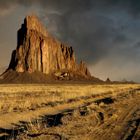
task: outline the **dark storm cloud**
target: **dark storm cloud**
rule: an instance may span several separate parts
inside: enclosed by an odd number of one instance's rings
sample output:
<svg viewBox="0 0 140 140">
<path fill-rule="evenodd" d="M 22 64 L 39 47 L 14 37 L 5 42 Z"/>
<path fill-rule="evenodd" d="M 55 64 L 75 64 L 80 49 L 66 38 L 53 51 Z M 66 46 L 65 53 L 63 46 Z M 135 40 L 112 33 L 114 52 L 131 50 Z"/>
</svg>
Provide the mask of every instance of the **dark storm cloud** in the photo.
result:
<svg viewBox="0 0 140 140">
<path fill-rule="evenodd" d="M 11 0 L 1 0 L 0 3 L 0 8 L 2 9 L 10 7 L 12 5 L 18 4 L 19 5 L 30 6 L 35 4 L 39 4 L 43 7 L 49 7 L 57 10 L 66 12 L 68 11 L 72 13 L 76 11 L 78 12 L 83 11 L 90 10 L 88 9 L 93 9 L 95 8 L 103 11 L 105 9 L 107 10 L 108 8 L 112 10 L 119 8 L 126 10 L 132 14 L 133 13 L 138 14 L 140 11 L 140 1 L 138 0 Z"/>
<path fill-rule="evenodd" d="M 139 2 L 135 0 L 107 0 L 106 1 L 102 0 L 87 0 L 89 1 L 83 0 L 74 0 L 68 1 L 60 0 L 59 2 L 53 1 L 54 2 L 43 1 L 43 6 L 45 10 L 42 15 L 45 13 L 44 18 L 46 15 L 48 22 L 48 26 L 53 27 L 49 29 L 55 28 L 54 32 L 58 38 L 74 46 L 79 55 L 78 58 L 86 60 L 89 63 L 97 62 L 104 58 L 111 53 L 116 46 L 120 51 L 122 46 L 125 47 L 129 43 L 130 37 L 126 34 L 132 24 L 125 20 L 133 17 L 137 14 L 138 16 L 139 10 Z M 57 12 L 50 12 L 46 10 L 47 6 Z M 49 6 L 47 5 L 49 2 Z"/>
</svg>

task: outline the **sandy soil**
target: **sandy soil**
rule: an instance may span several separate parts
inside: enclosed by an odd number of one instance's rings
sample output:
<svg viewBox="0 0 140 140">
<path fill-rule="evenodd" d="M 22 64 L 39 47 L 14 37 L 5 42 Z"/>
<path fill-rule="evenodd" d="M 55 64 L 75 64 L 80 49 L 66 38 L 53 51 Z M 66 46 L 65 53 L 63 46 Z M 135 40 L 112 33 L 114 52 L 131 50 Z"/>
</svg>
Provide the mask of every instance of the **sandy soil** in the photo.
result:
<svg viewBox="0 0 140 140">
<path fill-rule="evenodd" d="M 0 107 L 0 139 L 35 140 L 99 140 L 140 140 L 140 85 L 0 85 L 0 96 L 1 100 Z"/>
</svg>

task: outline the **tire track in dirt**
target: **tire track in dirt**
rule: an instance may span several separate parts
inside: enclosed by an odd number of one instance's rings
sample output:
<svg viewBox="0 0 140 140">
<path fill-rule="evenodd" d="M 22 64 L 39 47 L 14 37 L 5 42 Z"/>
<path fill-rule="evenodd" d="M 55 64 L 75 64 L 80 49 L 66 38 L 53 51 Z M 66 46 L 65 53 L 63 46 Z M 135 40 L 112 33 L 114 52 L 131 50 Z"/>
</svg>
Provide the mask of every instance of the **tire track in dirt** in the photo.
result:
<svg viewBox="0 0 140 140">
<path fill-rule="evenodd" d="M 137 109 L 134 113 L 134 115 L 133 113 L 131 118 L 133 119 L 128 122 L 128 127 L 127 132 L 122 139 L 125 140 L 129 140 L 136 139 L 134 138 L 136 133 L 137 133 L 138 128 L 140 124 L 140 117 L 139 119 L 140 113 L 140 109 Z"/>
<path fill-rule="evenodd" d="M 112 118 L 108 118 L 108 119 L 104 124 L 99 127 L 95 128 L 94 133 L 91 137 L 97 140 L 106 140 L 106 138 L 109 140 L 133 140 L 131 139 L 135 140 L 134 136 L 139 138 L 137 139 L 140 139 L 140 137 L 139 137 L 137 133 L 139 125 L 140 115 L 139 109 L 140 103 L 140 97 L 138 93 L 137 95 L 137 91 L 134 91 L 130 93 L 133 95 L 136 93 L 136 96 L 134 97 L 130 95 L 129 96 L 123 95 L 124 99 L 117 102 L 114 103 L 116 104 L 112 104 L 112 108 L 114 108 L 118 109 L 118 112 L 116 111 L 115 117 L 111 119 Z M 137 134 L 137 136 L 134 135 Z M 119 98 L 121 98 L 120 96 Z"/>
<path fill-rule="evenodd" d="M 48 134 L 53 134 L 57 135 L 58 139 L 71 139 L 75 140 L 82 136 L 83 140 L 85 136 L 92 140 L 94 139 L 99 140 L 106 140 L 106 138 L 109 140 L 118 140 L 118 138 L 121 140 L 131 140 L 138 136 L 137 132 L 139 127 L 139 109 L 138 111 L 139 103 L 139 97 L 134 89 L 133 92 L 119 93 L 115 96 L 110 93 L 99 96 L 81 97 L 80 100 L 76 99 L 53 107 L 54 108 L 59 109 L 56 107 L 65 105 L 65 108 L 61 108 L 60 110 L 55 112 L 51 115 L 42 115 L 39 119 L 35 119 L 31 122 L 34 126 L 39 124 L 43 126 L 43 132 L 39 133 L 29 133 L 27 127 L 29 122 L 20 122 L 20 124 L 17 124 L 17 129 L 10 130 L 10 129 L 6 131 L 6 129 L 1 129 L 1 133 L 6 132 L 5 137 L 7 134 L 7 139 L 13 138 L 15 135 L 15 138 L 22 138 L 22 135 L 28 139 L 32 138 L 49 137 L 48 140 L 55 136 Z M 119 137 L 115 136 L 120 133 Z M 75 107 L 71 105 L 75 103 Z M 123 98 L 120 97 L 122 93 Z M 116 128 L 121 127 L 120 130 Z M 126 131 L 123 130 L 126 129 Z M 65 134 L 65 136 L 62 135 Z"/>
</svg>

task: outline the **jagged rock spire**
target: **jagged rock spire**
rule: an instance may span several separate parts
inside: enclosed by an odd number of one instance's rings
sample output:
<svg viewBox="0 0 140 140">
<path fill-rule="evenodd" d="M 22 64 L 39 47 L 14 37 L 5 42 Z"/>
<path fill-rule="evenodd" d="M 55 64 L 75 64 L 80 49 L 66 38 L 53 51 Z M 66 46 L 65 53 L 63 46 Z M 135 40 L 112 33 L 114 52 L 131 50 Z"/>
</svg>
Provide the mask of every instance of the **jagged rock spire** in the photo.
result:
<svg viewBox="0 0 140 140">
<path fill-rule="evenodd" d="M 24 22 L 21 27 L 18 31 L 17 39 L 17 46 L 16 50 L 13 51 L 12 58 L 8 69 L 12 69 L 18 72 L 23 72 L 27 71 L 30 73 L 37 71 L 47 74 L 57 71 L 65 70 L 69 71 L 78 72 L 86 76 L 90 76 L 90 74 L 85 64 L 83 62 L 79 65 L 76 63 L 75 56 L 72 46 L 68 46 L 62 43 L 51 36 L 49 34 L 46 29 L 39 20 L 36 16 L 32 15 L 33 16 L 27 16 L 24 20 Z"/>
</svg>

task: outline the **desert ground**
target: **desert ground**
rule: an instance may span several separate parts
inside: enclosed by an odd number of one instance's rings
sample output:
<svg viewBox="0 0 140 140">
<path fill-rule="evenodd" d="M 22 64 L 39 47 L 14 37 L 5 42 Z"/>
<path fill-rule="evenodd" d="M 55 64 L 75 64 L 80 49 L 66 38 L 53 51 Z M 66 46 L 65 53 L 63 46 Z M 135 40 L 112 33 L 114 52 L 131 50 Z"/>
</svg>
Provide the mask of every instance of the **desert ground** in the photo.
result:
<svg viewBox="0 0 140 140">
<path fill-rule="evenodd" d="M 1 84 L 0 87 L 0 140 L 80 140 L 140 140 L 140 84 L 74 84 L 46 84 L 42 85 L 36 84 L 26 84 L 22 85 L 18 84 L 8 85 Z"/>
</svg>

